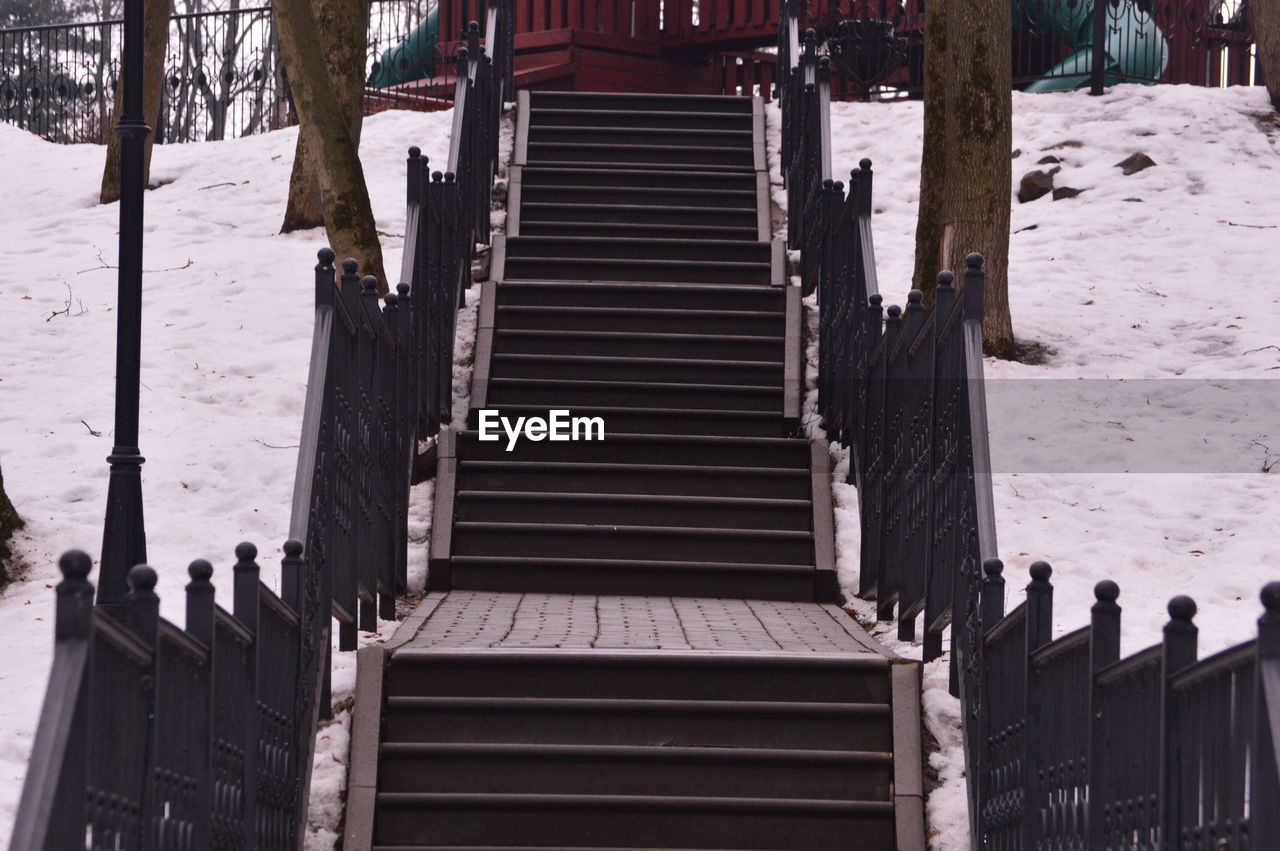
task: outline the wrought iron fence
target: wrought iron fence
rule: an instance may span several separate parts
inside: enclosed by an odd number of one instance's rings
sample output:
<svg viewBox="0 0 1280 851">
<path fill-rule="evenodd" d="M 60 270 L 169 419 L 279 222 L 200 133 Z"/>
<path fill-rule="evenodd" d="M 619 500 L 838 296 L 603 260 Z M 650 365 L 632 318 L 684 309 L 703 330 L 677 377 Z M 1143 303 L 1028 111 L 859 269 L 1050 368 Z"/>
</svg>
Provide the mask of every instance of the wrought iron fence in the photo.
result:
<svg viewBox="0 0 1280 851">
<path fill-rule="evenodd" d="M 1102 87 L 1122 82 L 1166 82 L 1207 86 L 1244 85 L 1259 82 L 1251 11 L 1248 0 L 1109 0 L 1101 5 L 1104 14 L 1094 15 L 1095 3 L 1089 0 L 1013 0 L 1012 72 L 1014 87 L 1029 91 L 1058 91 L 1089 87 L 1100 93 Z M 783 0 L 780 21 L 785 21 L 789 5 L 803 27 L 815 28 L 840 72 L 831 87 L 835 99 L 917 97 L 923 90 L 925 7 L 923 0 L 849 0 L 801 5 L 795 0 Z"/>
<path fill-rule="evenodd" d="M 55 650 L 49 685 L 10 845 L 14 849 L 231 848 L 296 849 L 309 780 L 316 708 L 303 676 L 309 662 L 304 613 L 308 601 L 300 590 L 313 582 L 316 566 L 301 559 L 302 546 L 292 539 L 284 544 L 283 591 L 279 596 L 261 582 L 253 544 L 236 547 L 231 613 L 216 603 L 211 564 L 200 559 L 190 564 L 185 630 L 160 617 L 155 570 L 142 564 L 129 571 L 129 593 L 124 603 L 94 605 L 90 556 L 73 550 L 60 559 L 63 581 L 56 587 Z"/>
<path fill-rule="evenodd" d="M 1268 584 L 1260 594 L 1264 609 L 1255 638 L 1197 661 L 1196 605 L 1188 596 L 1171 599 L 1162 642 L 1123 659 L 1119 656 L 1121 615 L 1118 586 L 1109 580 L 1098 583 L 1089 625 L 1050 641 L 1053 609 L 1050 565 L 1032 564 L 1026 601 L 1005 614 L 1003 566 L 993 559 L 987 563 L 981 591 L 985 613 L 983 684 L 988 708 L 981 714 L 978 841 L 983 848 L 1193 849 L 1269 847 L 1280 833 L 1280 708 L 1280 582 Z"/>
<path fill-rule="evenodd" d="M 851 450 L 849 481 L 857 486 L 861 529 L 861 595 L 875 597 L 880 620 L 898 619 L 899 638 L 915 639 L 915 620 L 923 614 L 925 661 L 942 656 L 945 630 L 950 626 L 952 690 L 961 700 L 973 848 L 1139 849 L 1268 847 L 1280 825 L 1280 794 L 1280 582 L 1266 586 L 1258 638 L 1197 663 L 1191 601 L 1174 599 L 1164 644 L 1120 660 L 1118 587 L 1100 582 L 1091 625 L 1051 641 L 1052 599 L 1048 564 L 1034 564 L 1025 602 L 1006 614 L 996 542 L 982 357 L 983 258 L 969 255 L 959 291 L 950 271 L 940 274 L 931 307 L 917 290 L 910 292 L 906 308 L 881 306 L 871 234 L 871 162 L 863 159 L 848 188 L 829 177 L 826 124 L 830 79 L 811 38 L 800 38 L 798 15 L 779 30 L 784 160 L 790 246 L 800 249 L 803 286 L 816 290 L 819 313 L 817 408 L 828 436 Z"/>
<path fill-rule="evenodd" d="M 155 130 L 157 143 L 170 143 L 225 139 L 256 134 L 295 123 L 270 5 L 171 16 L 160 116 Z M 0 30 L 0 119 L 57 142 L 105 142 L 111 130 L 113 100 L 118 74 L 123 21 L 117 19 Z M 455 63 L 452 55 L 464 32 L 440 32 L 434 4 L 424 0 L 370 0 L 367 36 L 365 111 L 370 113 L 389 108 L 439 109 L 451 106 Z"/>
</svg>

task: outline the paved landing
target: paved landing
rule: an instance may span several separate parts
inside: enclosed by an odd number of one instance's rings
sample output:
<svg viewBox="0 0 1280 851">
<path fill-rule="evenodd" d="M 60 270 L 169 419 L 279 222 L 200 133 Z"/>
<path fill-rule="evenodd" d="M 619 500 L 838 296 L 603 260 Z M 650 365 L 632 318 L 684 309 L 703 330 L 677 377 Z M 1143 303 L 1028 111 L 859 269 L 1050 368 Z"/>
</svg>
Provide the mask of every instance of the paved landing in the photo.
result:
<svg viewBox="0 0 1280 851">
<path fill-rule="evenodd" d="M 832 604 L 705 598 L 453 591 L 430 593 L 396 633 L 392 643 L 399 648 L 428 649 L 457 649 L 674 650 L 812 654 L 829 653 L 889 655 L 844 610 Z"/>
</svg>

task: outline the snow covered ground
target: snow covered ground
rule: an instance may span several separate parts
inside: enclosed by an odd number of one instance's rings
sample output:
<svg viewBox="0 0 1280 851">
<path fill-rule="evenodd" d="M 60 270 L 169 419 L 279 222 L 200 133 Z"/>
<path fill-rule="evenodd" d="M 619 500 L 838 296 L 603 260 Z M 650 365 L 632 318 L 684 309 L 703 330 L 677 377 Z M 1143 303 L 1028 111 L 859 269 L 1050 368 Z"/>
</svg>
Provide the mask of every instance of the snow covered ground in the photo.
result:
<svg viewBox="0 0 1280 851">
<path fill-rule="evenodd" d="M 1120 86 L 1098 99 L 1082 93 L 1014 96 L 1013 188 L 1048 155 L 1061 159 L 1054 185 L 1086 190 L 1075 198 L 1013 203 L 1010 273 L 1011 312 L 1017 337 L 1051 350 L 1040 366 L 987 360 L 998 535 L 1011 608 L 1020 600 L 1031 561 L 1044 558 L 1054 566 L 1055 635 L 1086 624 L 1094 583 L 1106 577 L 1119 582 L 1124 616 L 1123 653 L 1158 641 L 1168 598 L 1182 592 L 1196 597 L 1202 655 L 1254 636 L 1260 586 L 1280 577 L 1274 525 L 1280 506 L 1280 304 L 1270 278 L 1280 263 L 1280 126 L 1261 89 Z M 843 179 L 863 156 L 874 160 L 874 227 L 880 288 L 887 303 L 905 304 L 913 267 L 922 113 L 920 104 L 833 104 L 833 172 Z M 929 800 L 933 847 L 963 850 L 968 844 L 957 704 L 946 692 L 946 659 L 927 666 L 925 704 L 929 726 L 943 748 L 932 758 L 944 784 Z M 845 483 L 847 452 L 834 451 L 839 569 L 845 591 L 857 586 L 857 492 Z M 1115 164 L 1137 151 L 1147 154 L 1157 166 L 1125 177 Z M 899 653 L 919 657 L 919 648 L 899 644 L 888 624 L 876 634 Z M 857 600 L 853 607 L 865 623 L 874 620 L 873 608 Z M 770 109 L 771 129 L 777 133 L 777 111 Z"/>
<path fill-rule="evenodd" d="M 1098 99 L 1079 94 L 1015 96 L 1014 182 L 1050 153 L 1062 160 L 1056 184 L 1087 190 L 1076 198 L 1014 204 L 1010 291 L 1015 330 L 1052 351 L 1041 366 L 988 361 L 997 470 L 997 519 L 1011 605 L 1017 602 L 1032 559 L 1053 562 L 1058 633 L 1084 623 L 1097 579 L 1117 579 L 1125 608 L 1125 653 L 1157 640 L 1167 597 L 1189 591 L 1200 603 L 1201 648 L 1206 652 L 1252 636 L 1259 586 L 1280 576 L 1272 520 L 1280 508 L 1280 477 L 1256 473 L 1280 452 L 1280 434 L 1259 405 L 1280 373 L 1280 305 L 1266 275 L 1280 265 L 1280 131 L 1260 89 L 1217 90 L 1123 86 Z M 159 569 L 164 615 L 180 623 L 187 562 L 208 557 L 225 592 L 235 543 L 258 542 L 265 581 L 275 586 L 292 485 L 312 317 L 311 269 L 322 231 L 278 235 L 295 135 L 284 131 L 238 141 L 157 148 L 149 196 L 144 319 L 142 442 L 151 562 Z M 0 236 L 11 270 L 0 286 L 0 459 L 9 492 L 28 524 L 15 543 L 26 569 L 0 599 L 0 842 L 6 842 L 47 677 L 56 557 L 68 547 L 99 550 L 111 435 L 115 270 L 117 208 L 95 205 L 103 151 L 93 146 L 56 147 L 0 124 Z M 905 302 L 913 261 L 921 115 L 918 103 L 833 105 L 834 162 L 842 176 L 864 155 L 874 159 L 877 256 L 881 288 L 889 302 Z M 403 170 L 406 147 L 416 143 L 435 160 L 447 151 L 450 114 L 392 113 L 368 119 L 361 150 L 389 270 L 398 269 L 404 223 Z M 945 666 L 927 669 L 925 710 L 943 751 L 932 757 L 943 781 L 928 805 L 935 848 L 967 847 L 956 705 L 945 691 Z M 346 710 L 322 733 L 314 784 L 312 847 L 330 847 L 340 818 L 347 742 Z M 856 584 L 857 496 L 842 482 L 848 460 L 835 451 L 840 569 L 846 589 Z M 1180 382 L 1196 381 L 1195 394 L 1219 379 L 1217 410 L 1240 413 L 1178 429 L 1179 450 L 1170 452 L 1166 432 L 1189 418 Z M 1065 384 L 1078 382 L 1086 399 L 1070 420 L 1027 417 L 1025 410 L 1071 402 Z M 338 654 L 334 701 L 342 708 L 354 680 L 354 655 Z M 460 318 L 458 387 L 465 394 L 472 310 Z M 430 485 L 416 492 L 412 536 L 426 538 Z M 1127 178 L 1113 165 L 1138 150 L 1158 164 Z M 917 654 L 887 634 L 880 636 L 902 654 Z M 1190 434 L 1213 440 L 1192 453 Z M 1115 379 L 1138 381 L 1141 394 L 1120 386 Z M 1150 390 L 1156 414 L 1142 412 Z"/>
<path fill-rule="evenodd" d="M 213 561 L 220 602 L 228 607 L 233 546 L 244 539 L 258 543 L 263 580 L 278 591 L 280 548 L 287 533 L 313 318 L 315 251 L 326 243 L 323 229 L 279 235 L 297 131 L 287 130 L 234 141 L 155 148 L 151 182 L 162 185 L 147 194 L 141 423 L 149 562 L 159 570 L 163 615 L 181 625 L 187 563 L 199 557 Z M 23 568 L 0 602 L 0 797 L 0 846 L 7 843 L 48 673 L 57 556 L 71 547 L 99 553 L 112 423 L 118 208 L 95 203 L 104 155 L 100 146 L 54 146 L 6 125 L 0 125 L 0 240 L 11 272 L 0 283 L 0 462 L 9 494 L 28 525 L 14 541 Z M 437 162 L 447 156 L 452 113 L 386 112 L 366 120 L 361 154 L 389 274 L 399 271 L 405 219 L 405 155 L 412 143 Z M 355 655 L 335 653 L 334 695 L 338 721 L 321 733 L 314 773 L 311 846 L 332 848 L 341 812 Z M 415 489 L 410 535 L 425 541 L 430 526 L 430 483 Z M 474 307 L 461 318 L 459 373 L 468 379 Z M 411 547 L 411 583 L 425 577 L 425 547 Z"/>
</svg>

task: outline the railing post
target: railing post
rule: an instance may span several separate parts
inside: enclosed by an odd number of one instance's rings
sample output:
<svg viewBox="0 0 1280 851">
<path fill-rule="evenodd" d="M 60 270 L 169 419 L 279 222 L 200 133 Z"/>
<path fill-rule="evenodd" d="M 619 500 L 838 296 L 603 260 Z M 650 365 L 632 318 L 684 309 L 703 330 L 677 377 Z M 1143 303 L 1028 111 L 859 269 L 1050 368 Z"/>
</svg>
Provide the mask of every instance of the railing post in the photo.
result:
<svg viewBox="0 0 1280 851">
<path fill-rule="evenodd" d="M 305 562 L 303 558 L 303 544 L 299 541 L 290 538 L 283 545 L 284 556 L 281 561 L 282 578 L 281 583 L 281 599 L 293 609 L 300 617 L 305 602 L 304 591 L 304 578 Z M 322 613 L 325 607 L 321 605 Z"/>
<path fill-rule="evenodd" d="M 157 641 L 159 618 L 159 599 L 154 590 L 158 579 L 156 571 L 147 565 L 141 564 L 133 567 L 128 573 L 128 585 L 129 589 L 125 602 L 126 619 L 134 633 L 153 652 Z"/>
<path fill-rule="evenodd" d="M 53 665 L 9 844 L 11 850 L 76 848 L 85 841 L 85 790 L 88 777 L 88 688 L 94 588 L 87 578 L 93 564 L 87 553 L 72 550 L 62 555 L 58 563 L 63 577 L 56 590 L 55 619 L 55 649 Z"/>
<path fill-rule="evenodd" d="M 1159 807 L 1161 839 L 1160 847 L 1176 847 L 1177 827 L 1179 819 L 1178 805 L 1173 796 L 1173 777 L 1178 769 L 1180 755 L 1176 745 L 1180 720 L 1177 715 L 1170 679 L 1173 675 L 1196 661 L 1198 630 L 1192 620 L 1197 610 L 1194 600 L 1188 596 L 1180 595 L 1171 599 L 1167 607 L 1170 618 L 1163 630 L 1163 650 L 1161 706 L 1160 769 Z"/>
<path fill-rule="evenodd" d="M 1258 621 L 1255 691 L 1256 706 L 1254 755 L 1250 792 L 1251 802 L 1280 802 L 1280 582 L 1271 582 L 1262 589 L 1260 596 L 1265 611 Z M 1280 836 L 1280 806 L 1255 804 L 1251 809 L 1250 836 L 1255 837 Z"/>
<path fill-rule="evenodd" d="M 872 168 L 872 160 L 868 158 L 862 158 L 859 164 L 859 169 L 852 173 L 856 175 L 857 197 L 856 211 L 858 216 L 871 216 L 873 211 L 872 206 L 873 175 Z"/>
<path fill-rule="evenodd" d="M 1034 652 L 1050 642 L 1052 630 L 1053 590 L 1050 580 L 1052 569 L 1048 562 L 1038 561 L 1030 566 L 1031 581 L 1026 589 L 1026 641 L 1024 658 L 1026 686 L 1023 695 L 1022 785 L 1024 790 L 1024 799 L 1022 823 L 1022 848 L 1030 850 L 1037 847 L 1037 824 L 1032 815 L 1031 802 L 1038 801 L 1039 770 L 1031 764 L 1030 756 L 1038 750 L 1038 737 L 1043 734 L 1038 725 L 1042 714 L 1038 691 L 1033 686 L 1034 679 L 1031 661 Z"/>
<path fill-rule="evenodd" d="M 980 620 L 978 632 L 973 636 L 973 640 L 979 647 L 986 632 L 1004 617 L 1004 590 L 1005 582 L 1002 576 L 1003 562 L 997 558 L 990 558 L 983 563 L 983 578 L 980 591 Z"/>
<path fill-rule="evenodd" d="M 56 586 L 55 625 L 55 641 L 67 639 L 86 639 L 90 636 L 91 628 L 94 588 L 87 578 L 92 566 L 92 560 L 85 552 L 73 550 L 64 554 L 58 562 L 64 579 Z"/>
<path fill-rule="evenodd" d="M 212 653 L 213 647 L 214 623 L 215 590 L 210 580 L 213 572 L 212 566 L 207 560 L 197 559 L 189 564 L 188 573 L 191 580 L 186 587 L 186 632 L 199 641 Z"/>
<path fill-rule="evenodd" d="M 420 204 L 422 197 L 422 176 L 424 164 L 420 149 L 416 146 L 411 146 L 408 151 L 406 178 L 406 196 L 407 204 L 411 205 Z"/>
<path fill-rule="evenodd" d="M 1106 45 L 1106 17 L 1109 0 L 1093 0 L 1092 25 L 1091 80 L 1090 95 L 1099 96 L 1104 93 Z"/>
<path fill-rule="evenodd" d="M 982 321 L 984 313 L 984 292 L 985 284 L 984 259 L 981 254 L 974 253 L 967 256 L 965 262 L 966 266 L 963 277 L 964 285 L 962 294 L 965 300 L 964 309 L 964 319 Z"/>
<path fill-rule="evenodd" d="M 1091 610 L 1090 639 L 1090 666 L 1091 676 L 1089 752 L 1087 769 L 1089 794 L 1087 823 L 1087 848 L 1104 848 L 1104 813 L 1105 803 L 1098 792 L 1101 765 L 1106 757 L 1106 746 L 1102 736 L 1102 703 L 1101 690 L 1098 685 L 1098 672 L 1118 660 L 1120 652 L 1121 607 L 1116 603 L 1120 592 L 1119 586 L 1111 580 L 1103 580 L 1096 585 L 1094 591 L 1096 601 Z"/>
<path fill-rule="evenodd" d="M 1026 590 L 1027 596 L 1027 652 L 1033 652 L 1051 641 L 1053 599 L 1053 589 L 1049 580 L 1053 570 L 1047 562 L 1037 561 L 1031 565 L 1030 572 L 1032 579 Z"/>
<path fill-rule="evenodd" d="M 259 568 L 256 563 L 257 549 L 252 543 L 243 542 L 234 549 L 237 561 L 233 568 L 233 613 L 238 621 L 257 636 L 258 628 L 258 598 Z"/>
</svg>

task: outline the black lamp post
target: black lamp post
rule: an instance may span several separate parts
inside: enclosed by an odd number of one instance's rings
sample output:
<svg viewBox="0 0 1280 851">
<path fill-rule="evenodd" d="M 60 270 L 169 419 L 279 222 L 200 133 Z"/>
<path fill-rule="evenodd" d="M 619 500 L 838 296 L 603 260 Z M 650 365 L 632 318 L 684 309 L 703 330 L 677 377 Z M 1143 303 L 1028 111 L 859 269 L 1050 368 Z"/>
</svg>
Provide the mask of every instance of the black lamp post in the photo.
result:
<svg viewBox="0 0 1280 851">
<path fill-rule="evenodd" d="M 122 602 L 128 591 L 126 575 L 132 566 L 146 562 L 146 552 L 141 481 L 142 457 L 138 446 L 140 366 L 144 170 L 145 140 L 150 131 L 143 113 L 143 0 L 124 0 L 123 108 L 115 129 L 120 141 L 120 213 L 114 446 L 109 457 L 110 474 L 98 594 L 100 602 Z"/>
</svg>

